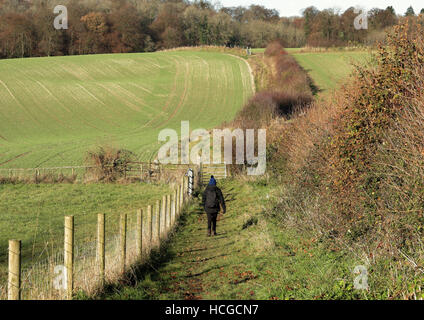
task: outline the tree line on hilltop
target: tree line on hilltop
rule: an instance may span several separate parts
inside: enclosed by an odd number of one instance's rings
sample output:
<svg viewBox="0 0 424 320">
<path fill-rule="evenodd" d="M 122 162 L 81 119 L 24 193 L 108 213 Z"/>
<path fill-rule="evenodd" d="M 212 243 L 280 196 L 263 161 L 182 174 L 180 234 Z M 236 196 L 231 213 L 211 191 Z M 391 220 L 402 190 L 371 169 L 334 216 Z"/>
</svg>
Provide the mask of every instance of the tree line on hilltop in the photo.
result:
<svg viewBox="0 0 424 320">
<path fill-rule="evenodd" d="M 277 10 L 258 5 L 247 7 L 225 7 L 203 0 L 190 1 L 186 0 L 64 0 L 59 4 L 66 5 L 68 12 L 68 30 L 56 30 L 52 24 L 56 16 L 53 12 L 53 8 L 60 3 L 54 0 L 0 0 L 0 58 L 107 53 L 149 52 L 183 46 L 214 45 L 262 48 L 275 39 L 279 39 L 285 47 L 367 45 L 373 44 L 383 39 L 385 30 L 396 24 L 401 17 L 397 15 L 392 7 L 384 9 L 374 9 L 369 12 L 369 30 L 355 30 L 354 21 L 358 15 L 352 7 L 342 13 L 334 9 L 319 10 L 314 7 L 306 8 L 300 17 L 281 17 Z M 416 16 L 411 6 L 404 16 Z"/>
</svg>

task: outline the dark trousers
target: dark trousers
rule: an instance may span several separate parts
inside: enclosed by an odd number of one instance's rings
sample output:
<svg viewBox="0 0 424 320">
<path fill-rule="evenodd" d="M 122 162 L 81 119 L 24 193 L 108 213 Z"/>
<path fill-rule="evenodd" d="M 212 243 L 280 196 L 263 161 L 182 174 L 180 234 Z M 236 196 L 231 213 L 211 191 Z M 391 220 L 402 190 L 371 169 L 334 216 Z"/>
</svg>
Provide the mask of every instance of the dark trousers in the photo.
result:
<svg viewBox="0 0 424 320">
<path fill-rule="evenodd" d="M 216 229 L 217 219 L 218 213 L 207 213 L 208 223 L 208 232 L 212 231 L 211 230 L 215 233 L 216 233 Z"/>
</svg>

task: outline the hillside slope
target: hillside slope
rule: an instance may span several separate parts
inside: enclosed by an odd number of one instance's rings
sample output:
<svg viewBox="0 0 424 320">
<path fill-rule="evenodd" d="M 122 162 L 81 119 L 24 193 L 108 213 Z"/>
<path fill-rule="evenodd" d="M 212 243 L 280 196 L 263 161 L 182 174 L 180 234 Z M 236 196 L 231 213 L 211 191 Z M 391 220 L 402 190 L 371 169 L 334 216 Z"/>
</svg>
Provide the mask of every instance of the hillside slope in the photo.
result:
<svg viewBox="0 0 424 320">
<path fill-rule="evenodd" d="M 369 58 L 369 54 L 365 51 L 342 52 L 304 53 L 293 51 L 291 53 L 296 60 L 308 73 L 320 92 L 325 93 L 333 89 L 337 88 L 341 81 L 345 80 L 353 70 L 353 64 L 364 63 Z"/>
<path fill-rule="evenodd" d="M 225 120 L 232 119 L 253 92 L 251 76 L 247 63 L 237 57 L 221 53 L 184 51 L 180 52 L 163 52 L 148 54 L 124 54 L 1 60 L 0 68 L 0 168 L 70 165 L 80 165 L 85 152 L 93 146 L 106 143 L 133 151 L 143 160 L 149 159 L 158 149 L 157 137 L 162 128 L 179 129 L 181 120 L 189 120 L 192 128 L 212 128 Z"/>
</svg>

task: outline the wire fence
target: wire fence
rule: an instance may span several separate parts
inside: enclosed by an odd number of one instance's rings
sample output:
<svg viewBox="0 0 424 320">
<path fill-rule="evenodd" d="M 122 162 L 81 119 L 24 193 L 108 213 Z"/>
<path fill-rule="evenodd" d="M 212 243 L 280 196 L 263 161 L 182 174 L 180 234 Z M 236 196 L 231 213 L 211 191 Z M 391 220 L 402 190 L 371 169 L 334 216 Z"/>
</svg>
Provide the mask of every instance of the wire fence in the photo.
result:
<svg viewBox="0 0 424 320">
<path fill-rule="evenodd" d="M 93 169 L 105 169 L 98 166 L 64 166 L 62 167 L 30 168 L 0 168 L 0 182 L 11 182 L 48 183 L 68 182 L 73 183 L 90 182 L 93 178 Z M 181 174 L 189 169 L 189 165 L 175 165 L 171 164 L 167 165 L 161 164 L 157 162 L 130 162 L 125 166 L 122 178 L 134 181 L 150 182 L 154 181 L 167 183 L 174 177 L 173 173 L 177 171 Z"/>
<path fill-rule="evenodd" d="M 189 200 L 188 190 L 189 186 L 188 176 L 180 177 L 180 181 L 173 193 L 163 196 L 162 200 L 129 214 L 123 214 L 108 215 L 102 214 L 98 215 L 97 228 L 86 227 L 83 219 L 72 219 L 72 225 L 67 225 L 67 219 L 71 217 L 65 217 L 65 226 L 61 235 L 64 242 L 57 240 L 55 244 L 46 242 L 45 247 L 37 256 L 29 261 L 21 261 L 21 255 L 22 245 L 20 240 L 10 240 L 9 243 L 7 279 L 0 279 L 0 299 L 51 300 L 72 298 L 76 293 L 81 293 L 87 296 L 93 296 L 101 291 L 106 283 L 115 283 L 121 279 L 135 266 L 148 260 L 153 249 L 160 247 L 161 243 L 168 238 L 173 231 L 184 206 Z"/>
</svg>

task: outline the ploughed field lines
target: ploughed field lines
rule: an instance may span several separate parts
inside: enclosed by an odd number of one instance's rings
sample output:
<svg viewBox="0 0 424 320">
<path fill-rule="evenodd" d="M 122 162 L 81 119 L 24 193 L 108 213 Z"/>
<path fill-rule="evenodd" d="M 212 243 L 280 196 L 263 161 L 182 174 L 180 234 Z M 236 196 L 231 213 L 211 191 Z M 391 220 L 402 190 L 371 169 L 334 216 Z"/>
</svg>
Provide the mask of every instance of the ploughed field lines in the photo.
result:
<svg viewBox="0 0 424 320">
<path fill-rule="evenodd" d="M 0 65 L 0 168 L 72 165 L 80 165 L 87 150 L 99 144 L 107 144 L 130 150 L 138 154 L 140 160 L 147 160 L 161 147 L 156 138 L 162 128 L 172 128 L 179 131 L 181 120 L 189 120 L 191 128 L 211 128 L 233 118 L 253 92 L 250 72 L 246 62 L 234 56 L 218 53 L 185 51 L 136 54 L 119 54 L 1 60 Z"/>
</svg>

